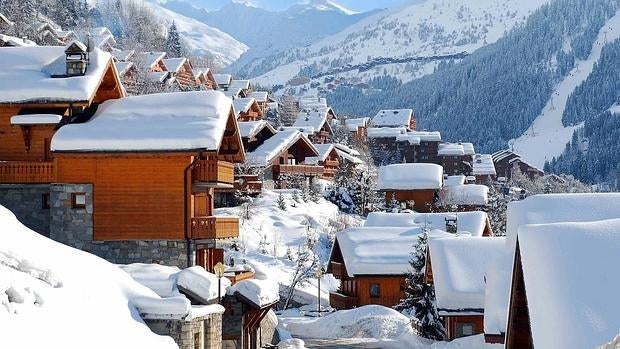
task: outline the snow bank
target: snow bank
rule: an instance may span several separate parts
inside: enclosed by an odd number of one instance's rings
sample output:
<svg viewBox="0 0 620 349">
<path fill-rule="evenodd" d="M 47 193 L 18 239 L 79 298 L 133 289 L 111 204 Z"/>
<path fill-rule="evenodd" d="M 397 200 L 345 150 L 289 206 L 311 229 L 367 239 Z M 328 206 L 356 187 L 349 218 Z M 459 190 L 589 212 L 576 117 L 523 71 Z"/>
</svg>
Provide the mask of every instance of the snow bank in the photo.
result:
<svg viewBox="0 0 620 349">
<path fill-rule="evenodd" d="M 177 348 L 172 338 L 155 335 L 142 321 L 139 314 L 143 311 L 165 311 L 178 314 L 188 314 L 190 305 L 188 301 L 181 298 L 162 299 L 154 292 L 136 282 L 126 273 L 112 264 L 95 256 L 52 241 L 24 227 L 11 212 L 0 206 L 0 325 L 2 331 L 0 338 L 0 348 L 62 347 L 67 348 L 126 348 L 130 347 Z"/>
<path fill-rule="evenodd" d="M 249 280 L 244 280 L 236 284 L 229 288 L 228 293 L 230 295 L 235 295 L 237 293 L 253 303 L 258 309 L 275 303 L 279 300 L 279 287 L 278 283 L 268 279 L 266 280 L 261 280 L 251 279 Z"/>
<path fill-rule="evenodd" d="M 56 132 L 52 140 L 52 151 L 124 151 L 217 150 L 220 145 L 233 103 L 219 91 L 197 91 L 192 92 L 165 93 L 128 97 L 104 102 L 93 117 L 87 123 L 66 125 Z"/>
<path fill-rule="evenodd" d="M 203 267 L 198 266 L 194 266 L 180 271 L 177 278 L 177 285 L 199 297 L 203 300 L 207 302 L 217 299 L 219 294 L 222 296 L 226 294 L 226 289 L 232 284 L 226 277 L 221 278 L 221 287 L 218 294 L 218 280 L 217 276 L 206 271 Z"/>
<path fill-rule="evenodd" d="M 429 349 L 500 349 L 504 348 L 504 344 L 489 344 L 485 343 L 484 334 L 479 334 L 481 335 L 469 336 L 455 339 L 450 342 L 436 342 L 431 345 Z"/>
<path fill-rule="evenodd" d="M 377 187 L 380 190 L 413 190 L 436 189 L 441 189 L 443 182 L 443 169 L 441 165 L 426 163 L 408 163 L 406 164 L 396 164 L 379 167 L 379 171 Z"/>
</svg>

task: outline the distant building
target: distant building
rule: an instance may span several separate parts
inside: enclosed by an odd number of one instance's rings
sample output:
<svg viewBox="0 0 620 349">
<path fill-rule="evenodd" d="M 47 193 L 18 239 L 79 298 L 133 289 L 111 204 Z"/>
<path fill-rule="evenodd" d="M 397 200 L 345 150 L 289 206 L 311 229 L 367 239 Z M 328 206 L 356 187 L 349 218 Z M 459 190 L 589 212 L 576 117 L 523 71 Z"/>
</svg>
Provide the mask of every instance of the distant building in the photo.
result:
<svg viewBox="0 0 620 349">
<path fill-rule="evenodd" d="M 522 159 L 520 155 L 510 150 L 502 150 L 491 154 L 496 171 L 498 177 L 503 177 L 507 179 L 511 178 L 514 171 L 518 169 L 524 174 L 532 179 L 538 177 L 543 176 L 544 172 Z"/>
</svg>

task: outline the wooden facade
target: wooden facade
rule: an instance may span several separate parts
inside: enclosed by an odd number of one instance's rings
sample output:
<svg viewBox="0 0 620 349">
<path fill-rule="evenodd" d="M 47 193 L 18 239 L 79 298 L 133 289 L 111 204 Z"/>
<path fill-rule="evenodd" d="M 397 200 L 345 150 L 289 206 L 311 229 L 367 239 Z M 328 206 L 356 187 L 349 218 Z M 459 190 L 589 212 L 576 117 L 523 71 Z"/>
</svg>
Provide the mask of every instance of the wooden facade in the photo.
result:
<svg viewBox="0 0 620 349">
<path fill-rule="evenodd" d="M 257 102 L 254 100 L 251 104 L 250 108 L 246 111 L 240 111 L 238 117 L 237 117 L 239 122 L 256 121 L 260 120 L 263 118 L 263 114 L 262 110 Z"/>
<path fill-rule="evenodd" d="M 505 348 L 508 349 L 533 349 L 533 343 L 526 290 L 525 287 L 519 242 L 517 240 L 515 258 L 513 268 L 508 317 Z"/>
<path fill-rule="evenodd" d="M 443 316 L 446 332 L 446 340 L 452 340 L 462 337 L 484 333 L 484 318 L 482 314 L 478 315 L 469 315 L 447 316 Z"/>
<path fill-rule="evenodd" d="M 325 179 L 333 179 L 340 165 L 340 158 L 335 148 L 333 148 L 329 153 L 325 159 L 325 160 L 318 162 L 318 165 L 323 167 L 323 173 L 322 177 Z"/>
<path fill-rule="evenodd" d="M 309 138 L 313 144 L 323 144 L 328 143 L 328 142 L 331 138 L 333 135 L 333 131 L 329 123 L 329 120 L 326 119 L 326 120 L 318 131 L 315 131 L 313 134 L 309 135 Z"/>
<path fill-rule="evenodd" d="M 439 156 L 440 163 L 444 169 L 444 174 L 451 175 L 467 175 L 471 174 L 473 168 L 472 164 L 473 160 L 473 155 L 449 156 Z"/>
<path fill-rule="evenodd" d="M 405 208 L 412 209 L 417 212 L 424 213 L 431 212 L 438 198 L 438 190 L 428 189 L 423 190 L 412 190 L 390 191 L 386 191 L 384 192 L 386 203 L 389 205 L 394 199 L 400 203 L 405 205 Z"/>
<path fill-rule="evenodd" d="M 492 155 L 497 177 L 503 177 L 507 179 L 511 179 L 513 172 L 518 170 L 530 178 L 533 179 L 544 175 L 543 171 L 533 166 L 522 160 L 522 158 L 517 154 L 509 150 L 497 151 Z"/>
</svg>

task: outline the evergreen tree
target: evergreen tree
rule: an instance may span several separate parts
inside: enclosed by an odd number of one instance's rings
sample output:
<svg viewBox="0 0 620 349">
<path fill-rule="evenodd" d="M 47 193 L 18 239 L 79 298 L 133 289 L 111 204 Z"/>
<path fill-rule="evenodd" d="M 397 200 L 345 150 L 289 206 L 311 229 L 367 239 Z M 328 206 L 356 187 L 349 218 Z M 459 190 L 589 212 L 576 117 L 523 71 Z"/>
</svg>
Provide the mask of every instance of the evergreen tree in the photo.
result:
<svg viewBox="0 0 620 349">
<path fill-rule="evenodd" d="M 281 192 L 278 196 L 277 201 L 276 200 L 277 205 L 280 210 L 285 211 L 287 207 L 285 199 L 282 193 Z"/>
<path fill-rule="evenodd" d="M 406 287 L 405 292 L 406 296 L 394 309 L 408 314 L 416 319 L 420 326 L 421 331 L 420 335 L 426 338 L 437 340 L 442 340 L 445 336 L 445 328 L 439 317 L 435 304 L 435 297 L 434 286 L 424 283 L 426 250 L 428 241 L 428 234 L 426 230 L 419 236 L 410 261 L 410 270 L 406 276 Z"/>
<path fill-rule="evenodd" d="M 168 30 L 168 35 L 166 39 L 165 46 L 166 50 L 168 54 L 171 58 L 176 58 L 181 57 L 183 53 L 183 49 L 180 36 L 177 29 L 175 22 L 173 21 Z"/>
</svg>

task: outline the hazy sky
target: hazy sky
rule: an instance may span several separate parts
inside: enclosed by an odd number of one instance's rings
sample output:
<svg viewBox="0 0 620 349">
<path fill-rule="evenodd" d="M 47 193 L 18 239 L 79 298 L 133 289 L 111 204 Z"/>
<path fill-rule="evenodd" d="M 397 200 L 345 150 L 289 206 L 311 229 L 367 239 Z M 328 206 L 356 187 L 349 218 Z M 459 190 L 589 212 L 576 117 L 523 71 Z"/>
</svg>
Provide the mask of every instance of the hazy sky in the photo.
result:
<svg viewBox="0 0 620 349">
<path fill-rule="evenodd" d="M 331 0 L 336 3 L 340 4 L 352 10 L 359 11 L 361 12 L 379 8 L 386 8 L 391 7 L 405 3 L 415 1 L 413 0 Z M 283 10 L 297 3 L 304 2 L 304 0 L 234 0 L 238 2 L 243 2 L 247 1 L 257 7 L 261 7 L 270 10 Z M 207 2 L 213 0 L 202 0 Z M 215 2 L 221 2 L 216 0 Z"/>
</svg>

